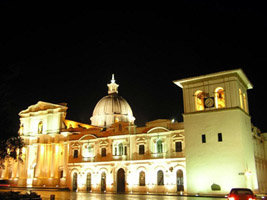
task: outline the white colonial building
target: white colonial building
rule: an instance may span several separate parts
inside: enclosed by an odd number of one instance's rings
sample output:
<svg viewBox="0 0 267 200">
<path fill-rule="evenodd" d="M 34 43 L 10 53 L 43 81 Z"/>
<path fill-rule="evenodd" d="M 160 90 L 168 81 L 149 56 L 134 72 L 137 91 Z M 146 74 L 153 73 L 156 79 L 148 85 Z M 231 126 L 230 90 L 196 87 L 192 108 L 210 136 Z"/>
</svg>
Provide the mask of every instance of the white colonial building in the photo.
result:
<svg viewBox="0 0 267 200">
<path fill-rule="evenodd" d="M 67 104 L 54 104 L 40 101 L 19 113 L 21 123 L 19 133 L 24 140 L 26 145 L 23 149 L 23 163 L 6 160 L 6 168 L 0 171 L 1 179 L 8 179 L 14 184 L 23 187 L 44 187 L 67 188 L 76 191 L 99 192 L 123 192 L 162 193 L 184 193 L 227 194 L 232 187 L 248 187 L 257 192 L 267 192 L 267 157 L 267 134 L 262 133 L 251 124 L 248 106 L 247 89 L 252 89 L 252 85 L 241 69 L 238 69 L 174 81 L 183 90 L 184 102 L 184 122 L 176 122 L 165 119 L 161 119 L 149 122 L 143 127 L 135 127 L 134 122 L 135 118 L 130 106 L 125 99 L 118 95 L 118 87 L 113 76 L 111 82 L 108 86 L 108 95 L 101 99 L 96 105 L 91 118 L 91 125 L 65 119 L 67 110 Z"/>
</svg>

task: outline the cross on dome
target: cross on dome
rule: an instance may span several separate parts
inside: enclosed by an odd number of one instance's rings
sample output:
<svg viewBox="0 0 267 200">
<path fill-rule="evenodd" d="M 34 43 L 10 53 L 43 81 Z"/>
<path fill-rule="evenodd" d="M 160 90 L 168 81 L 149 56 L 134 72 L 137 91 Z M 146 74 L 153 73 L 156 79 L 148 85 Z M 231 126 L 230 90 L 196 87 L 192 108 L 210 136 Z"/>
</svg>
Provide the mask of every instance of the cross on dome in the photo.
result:
<svg viewBox="0 0 267 200">
<path fill-rule="evenodd" d="M 112 74 L 112 78 L 111 83 L 115 83 L 114 74 Z"/>
</svg>

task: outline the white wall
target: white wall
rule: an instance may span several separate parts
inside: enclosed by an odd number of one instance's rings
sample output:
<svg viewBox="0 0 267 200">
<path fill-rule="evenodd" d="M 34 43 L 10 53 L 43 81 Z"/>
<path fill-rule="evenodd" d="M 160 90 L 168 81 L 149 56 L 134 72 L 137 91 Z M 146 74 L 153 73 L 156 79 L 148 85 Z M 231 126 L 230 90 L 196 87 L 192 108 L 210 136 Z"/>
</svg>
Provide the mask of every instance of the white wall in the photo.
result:
<svg viewBox="0 0 267 200">
<path fill-rule="evenodd" d="M 237 107 L 236 109 L 218 110 L 207 112 L 202 112 L 184 115 L 185 131 L 185 140 L 187 146 L 185 150 L 188 191 L 190 193 L 217 193 L 210 189 L 213 183 L 221 186 L 221 190 L 218 193 L 228 193 L 232 187 L 248 187 L 254 189 L 258 189 L 254 156 L 252 138 L 250 124 L 250 117 Z M 201 134 L 206 134 L 206 143 L 202 144 Z M 218 142 L 218 133 L 222 133 L 223 140 L 222 142 Z"/>
</svg>

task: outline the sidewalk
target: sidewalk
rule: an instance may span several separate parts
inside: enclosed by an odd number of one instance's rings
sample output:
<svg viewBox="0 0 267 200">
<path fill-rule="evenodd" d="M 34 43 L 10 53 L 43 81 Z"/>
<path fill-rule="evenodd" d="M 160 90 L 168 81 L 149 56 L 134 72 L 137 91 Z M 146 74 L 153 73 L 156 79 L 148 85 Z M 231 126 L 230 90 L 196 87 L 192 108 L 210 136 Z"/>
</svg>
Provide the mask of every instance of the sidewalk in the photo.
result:
<svg viewBox="0 0 267 200">
<path fill-rule="evenodd" d="M 52 191 L 50 190 L 59 191 L 70 191 L 69 188 L 52 187 L 0 187 L 0 190 L 29 190 L 27 191 L 33 190 L 31 191 L 38 190 L 43 190 L 43 191 L 47 190 Z"/>
</svg>

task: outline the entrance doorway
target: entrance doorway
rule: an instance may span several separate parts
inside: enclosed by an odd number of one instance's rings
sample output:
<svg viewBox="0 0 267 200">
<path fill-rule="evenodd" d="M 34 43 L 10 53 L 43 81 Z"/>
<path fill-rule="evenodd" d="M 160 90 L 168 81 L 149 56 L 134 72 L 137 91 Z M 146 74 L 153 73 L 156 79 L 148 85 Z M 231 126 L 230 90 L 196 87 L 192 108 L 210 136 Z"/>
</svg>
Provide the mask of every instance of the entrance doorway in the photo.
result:
<svg viewBox="0 0 267 200">
<path fill-rule="evenodd" d="M 101 174 L 101 192 L 106 192 L 106 174 L 107 173 L 103 172 Z"/>
<path fill-rule="evenodd" d="M 73 191 L 76 191 L 77 189 L 77 174 L 75 171 L 73 174 L 72 188 Z"/>
<path fill-rule="evenodd" d="M 178 170 L 176 175 L 177 179 L 177 192 L 181 192 L 184 191 L 184 184 L 183 175 L 183 171 L 182 170 Z"/>
<path fill-rule="evenodd" d="M 117 193 L 124 193 L 125 191 L 125 171 L 121 168 L 120 168 L 117 173 Z"/>
</svg>

